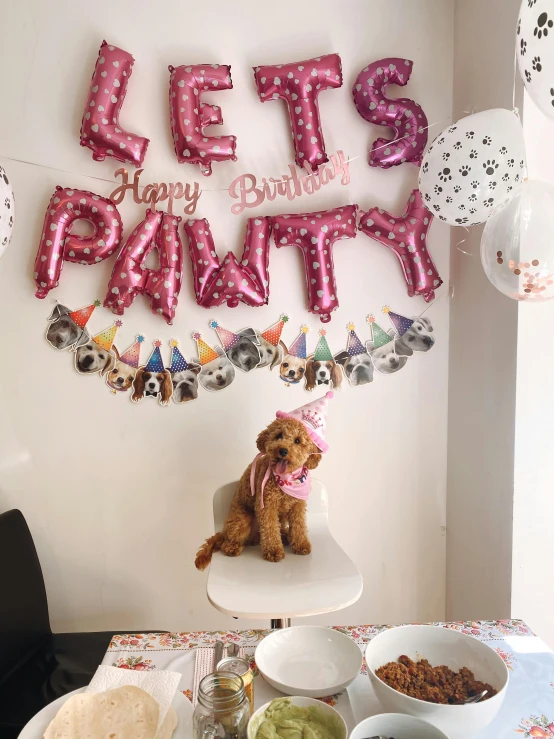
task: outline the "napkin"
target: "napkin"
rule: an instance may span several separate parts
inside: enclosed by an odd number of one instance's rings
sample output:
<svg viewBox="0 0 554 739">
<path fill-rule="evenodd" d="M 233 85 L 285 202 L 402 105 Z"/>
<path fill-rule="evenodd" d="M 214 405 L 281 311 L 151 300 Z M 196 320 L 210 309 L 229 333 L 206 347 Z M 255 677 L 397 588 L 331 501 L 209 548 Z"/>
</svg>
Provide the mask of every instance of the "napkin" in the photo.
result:
<svg viewBox="0 0 554 739">
<path fill-rule="evenodd" d="M 158 702 L 159 708 L 158 731 L 171 705 L 181 679 L 181 674 L 176 672 L 164 670 L 138 671 L 103 665 L 100 665 L 87 688 L 85 693 L 98 693 L 117 688 L 130 685 L 140 688 L 146 692 Z"/>
</svg>

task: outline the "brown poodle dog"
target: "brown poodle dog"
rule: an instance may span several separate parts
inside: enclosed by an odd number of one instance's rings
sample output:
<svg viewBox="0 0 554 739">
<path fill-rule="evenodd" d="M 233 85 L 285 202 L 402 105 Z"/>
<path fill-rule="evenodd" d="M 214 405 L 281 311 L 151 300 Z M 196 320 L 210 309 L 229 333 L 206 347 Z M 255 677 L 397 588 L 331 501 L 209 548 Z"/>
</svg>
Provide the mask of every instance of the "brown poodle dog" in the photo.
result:
<svg viewBox="0 0 554 739">
<path fill-rule="evenodd" d="M 200 547 L 195 562 L 196 569 L 203 570 L 209 565 L 214 551 L 221 551 L 228 556 L 239 556 L 246 545 L 261 544 L 263 558 L 271 562 L 278 562 L 285 557 L 283 541 L 288 542 L 294 554 L 305 555 L 311 552 L 306 522 L 306 501 L 294 498 L 281 490 L 273 474 L 269 475 L 262 495 L 262 484 L 269 465 L 272 472 L 281 475 L 295 471 L 304 466 L 309 470 L 316 468 L 321 460 L 321 452 L 311 439 L 302 422 L 289 418 L 282 418 L 272 422 L 257 438 L 257 449 L 265 456 L 258 459 L 255 471 L 253 496 L 250 483 L 252 464 L 248 466 L 240 480 L 222 531 L 215 534 Z"/>
</svg>

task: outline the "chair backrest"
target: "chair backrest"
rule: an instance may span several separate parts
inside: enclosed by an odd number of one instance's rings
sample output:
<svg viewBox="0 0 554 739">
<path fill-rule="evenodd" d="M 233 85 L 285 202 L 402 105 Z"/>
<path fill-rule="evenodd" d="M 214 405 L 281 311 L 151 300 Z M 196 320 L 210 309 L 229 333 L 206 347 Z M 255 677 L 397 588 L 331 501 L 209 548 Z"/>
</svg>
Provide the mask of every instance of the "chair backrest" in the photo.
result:
<svg viewBox="0 0 554 739">
<path fill-rule="evenodd" d="M 32 537 L 22 512 L 14 509 L 0 515 L 0 683 L 19 664 L 43 642 L 45 637 L 51 633 L 45 587 L 41 567 Z"/>
<path fill-rule="evenodd" d="M 222 486 L 216 490 L 213 500 L 214 522 L 216 532 L 221 530 L 228 513 L 238 482 L 239 481 L 235 481 Z M 313 517 L 323 514 L 327 519 L 328 515 L 328 494 L 326 489 L 320 481 L 312 478 L 311 483 L 311 492 L 308 500 L 307 513 L 308 521 Z"/>
</svg>

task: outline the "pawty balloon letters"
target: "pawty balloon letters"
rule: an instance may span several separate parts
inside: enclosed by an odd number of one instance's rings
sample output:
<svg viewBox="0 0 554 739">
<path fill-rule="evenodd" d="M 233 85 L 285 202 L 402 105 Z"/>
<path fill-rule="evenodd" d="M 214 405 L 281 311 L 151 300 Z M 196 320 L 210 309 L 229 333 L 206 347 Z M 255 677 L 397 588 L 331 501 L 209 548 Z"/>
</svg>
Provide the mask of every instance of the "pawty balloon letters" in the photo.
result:
<svg viewBox="0 0 554 739">
<path fill-rule="evenodd" d="M 352 204 L 317 212 L 248 218 L 241 260 L 230 252 L 220 261 L 207 219 L 189 219 L 180 227 L 181 218 L 172 214 L 173 201 L 184 196 L 187 202 L 184 212 L 194 213 L 201 191 L 199 185 L 183 187 L 182 183 L 156 183 L 146 186 L 140 196 L 139 179 L 150 139 L 122 127 L 119 118 L 135 61 L 129 53 L 104 41 L 100 48 L 86 102 L 81 131 L 81 145 L 90 148 L 95 161 L 109 157 L 138 167 L 131 185 L 126 168 L 116 171 L 122 183 L 108 199 L 87 191 L 57 187 L 48 206 L 34 268 L 35 296 L 42 299 L 59 285 L 65 260 L 90 267 L 114 255 L 115 261 L 103 305 L 121 317 L 140 293 L 150 301 L 151 309 L 171 324 L 178 304 L 184 268 L 183 232 L 186 236 L 197 304 L 207 308 L 244 304 L 255 308 L 269 303 L 269 252 L 271 235 L 277 248 L 292 246 L 300 248 L 304 262 L 308 310 L 326 324 L 339 305 L 339 287 L 336 282 L 333 257 L 339 241 L 356 237 L 358 230 L 393 249 L 401 263 L 410 296 L 420 295 L 429 302 L 441 281 L 425 244 L 433 217 L 416 190 L 412 195 L 404 218 L 396 219 L 376 208 L 363 214 L 358 227 L 358 205 Z M 291 200 L 303 193 L 312 194 L 336 176 L 346 185 L 350 180 L 348 160 L 340 150 L 328 160 L 317 98 L 321 92 L 331 92 L 344 84 L 339 54 L 329 54 L 298 62 L 254 67 L 254 80 L 260 102 L 284 101 L 288 109 L 296 163 L 307 174 L 298 177 L 293 164 L 280 180 L 262 178 L 261 188 L 253 175 L 245 175 L 232 182 L 228 193 L 240 201 L 231 208 L 236 215 L 280 194 Z M 169 97 L 170 123 L 177 161 L 197 167 L 203 175 L 210 176 L 213 165 L 237 159 L 238 144 L 235 135 L 208 136 L 205 127 L 224 124 L 221 109 L 202 100 L 203 94 L 232 90 L 231 67 L 222 63 L 169 66 Z M 369 122 L 394 129 L 395 141 L 379 138 L 369 154 L 369 165 L 386 169 L 406 162 L 420 165 L 427 140 L 427 119 L 420 105 L 406 98 L 393 100 L 387 96 L 387 85 L 407 85 L 413 70 L 412 61 L 390 57 L 366 66 L 357 77 L 352 91 L 357 111 Z M 117 206 L 129 190 L 136 201 L 149 205 L 142 221 L 124 239 L 123 222 Z M 70 233 L 76 220 L 85 219 L 92 225 L 92 236 L 80 236 Z M 153 248 L 159 253 L 159 266 L 155 269 L 146 268 L 146 261 Z M 168 200 L 168 212 L 156 211 L 156 203 Z"/>
</svg>

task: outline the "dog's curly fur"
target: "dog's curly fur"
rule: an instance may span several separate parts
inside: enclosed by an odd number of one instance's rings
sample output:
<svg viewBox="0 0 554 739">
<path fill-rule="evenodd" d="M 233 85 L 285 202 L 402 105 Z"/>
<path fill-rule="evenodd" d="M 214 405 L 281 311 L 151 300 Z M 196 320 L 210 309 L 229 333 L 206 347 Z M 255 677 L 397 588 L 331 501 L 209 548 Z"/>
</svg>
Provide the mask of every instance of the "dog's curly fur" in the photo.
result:
<svg viewBox="0 0 554 739">
<path fill-rule="evenodd" d="M 283 543 L 289 543 L 293 552 L 300 555 L 310 554 L 311 549 L 306 522 L 306 502 L 292 497 L 280 490 L 272 474 L 268 479 L 263 494 L 264 508 L 261 507 L 261 485 L 268 466 L 283 458 L 280 449 L 287 449 L 287 474 L 305 465 L 309 469 L 316 469 L 321 459 L 321 452 L 311 439 L 302 423 L 293 419 L 286 418 L 273 421 L 257 438 L 257 449 L 266 456 L 258 460 L 255 472 L 255 496 L 251 494 L 250 484 L 251 464 L 247 467 L 240 480 L 222 531 L 209 538 L 199 549 L 195 561 L 196 569 L 203 570 L 209 565 L 214 551 L 221 551 L 228 556 L 239 556 L 246 545 L 261 544 L 263 558 L 271 562 L 278 562 L 285 557 Z"/>
</svg>

